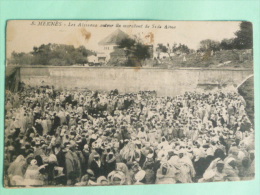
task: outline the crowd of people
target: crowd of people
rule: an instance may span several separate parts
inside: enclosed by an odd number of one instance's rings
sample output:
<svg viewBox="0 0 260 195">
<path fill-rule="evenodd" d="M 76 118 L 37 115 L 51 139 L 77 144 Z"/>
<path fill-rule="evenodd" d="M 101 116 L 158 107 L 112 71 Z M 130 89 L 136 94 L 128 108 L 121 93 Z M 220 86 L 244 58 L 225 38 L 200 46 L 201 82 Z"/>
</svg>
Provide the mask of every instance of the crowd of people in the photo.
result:
<svg viewBox="0 0 260 195">
<path fill-rule="evenodd" d="M 77 186 L 163 184 L 249 180 L 254 178 L 254 129 L 245 112 L 246 103 L 238 93 L 218 91 L 206 92 L 190 92 L 174 97 L 157 97 L 156 91 L 141 91 L 137 93 L 130 93 L 120 94 L 117 89 L 110 92 L 84 90 L 58 90 L 51 86 L 34 87 L 26 86 L 16 94 L 6 90 L 5 125 L 5 185 L 10 187 L 29 186 Z"/>
</svg>

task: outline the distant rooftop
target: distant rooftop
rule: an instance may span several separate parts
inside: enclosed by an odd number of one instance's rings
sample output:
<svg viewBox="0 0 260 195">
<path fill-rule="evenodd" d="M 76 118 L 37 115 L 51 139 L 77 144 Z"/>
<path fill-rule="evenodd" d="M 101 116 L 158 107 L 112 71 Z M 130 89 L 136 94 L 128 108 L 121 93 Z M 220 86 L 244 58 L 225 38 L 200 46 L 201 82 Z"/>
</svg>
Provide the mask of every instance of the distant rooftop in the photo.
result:
<svg viewBox="0 0 260 195">
<path fill-rule="evenodd" d="M 118 45 L 123 39 L 128 38 L 129 38 L 129 35 L 122 31 L 123 30 L 118 29 L 106 37 L 97 44 L 102 45 Z"/>
</svg>

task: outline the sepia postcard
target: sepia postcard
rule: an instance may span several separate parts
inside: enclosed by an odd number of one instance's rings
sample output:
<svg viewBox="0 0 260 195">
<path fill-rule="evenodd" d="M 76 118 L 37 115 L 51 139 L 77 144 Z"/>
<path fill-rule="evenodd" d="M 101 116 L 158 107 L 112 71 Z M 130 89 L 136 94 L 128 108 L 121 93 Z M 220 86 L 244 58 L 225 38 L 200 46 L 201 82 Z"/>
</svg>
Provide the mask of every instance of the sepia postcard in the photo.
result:
<svg viewBox="0 0 260 195">
<path fill-rule="evenodd" d="M 115 185 L 139 185 L 243 181 L 254 179 L 255 175 L 254 87 L 253 56 L 253 32 L 252 23 L 245 21 L 171 21 L 81 20 L 11 20 L 7 22 L 6 37 L 5 121 L 4 185 L 8 188 L 29 187 L 102 186 Z"/>
</svg>

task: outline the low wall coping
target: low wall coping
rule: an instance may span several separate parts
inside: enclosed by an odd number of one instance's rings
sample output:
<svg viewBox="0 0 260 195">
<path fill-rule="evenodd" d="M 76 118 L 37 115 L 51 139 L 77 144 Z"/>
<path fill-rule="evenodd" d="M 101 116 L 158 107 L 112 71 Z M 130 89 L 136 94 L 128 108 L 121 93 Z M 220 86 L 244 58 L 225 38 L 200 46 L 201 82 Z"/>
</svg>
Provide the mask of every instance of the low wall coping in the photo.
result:
<svg viewBox="0 0 260 195">
<path fill-rule="evenodd" d="M 8 67 L 27 68 L 51 68 L 49 69 L 56 68 L 60 68 L 79 69 L 77 68 L 82 69 L 126 69 L 141 70 L 147 70 L 145 69 L 154 70 L 170 70 L 168 71 L 177 70 L 198 70 L 205 71 L 203 70 L 220 71 L 253 71 L 253 69 L 249 68 L 193 68 L 195 67 L 189 68 L 175 68 L 167 69 L 169 68 L 145 67 L 103 67 L 95 67 L 77 66 L 54 66 L 36 65 L 24 65 L 22 66 L 7 66 L 8 69 Z"/>
</svg>

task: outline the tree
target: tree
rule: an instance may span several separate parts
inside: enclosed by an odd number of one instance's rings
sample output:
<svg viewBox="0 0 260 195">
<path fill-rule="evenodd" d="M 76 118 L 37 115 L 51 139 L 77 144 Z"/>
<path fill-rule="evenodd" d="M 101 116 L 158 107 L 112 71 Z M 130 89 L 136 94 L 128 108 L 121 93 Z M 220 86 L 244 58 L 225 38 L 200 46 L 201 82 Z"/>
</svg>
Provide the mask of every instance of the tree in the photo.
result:
<svg viewBox="0 0 260 195">
<path fill-rule="evenodd" d="M 244 21 L 240 23 L 240 31 L 239 29 L 236 33 L 235 31 L 236 38 L 234 40 L 234 47 L 238 49 L 252 49 L 253 47 L 253 35 L 252 24 L 253 23 Z"/>
<path fill-rule="evenodd" d="M 204 52 L 205 51 L 212 51 L 210 50 L 216 51 L 220 50 L 220 42 L 209 39 L 205 39 L 205 40 L 200 41 L 200 48 L 199 50 Z"/>
<path fill-rule="evenodd" d="M 27 53 L 22 52 L 20 53 L 12 52 L 11 56 L 8 60 L 9 65 L 10 64 L 17 65 L 30 65 L 32 62 L 32 55 Z"/>
<path fill-rule="evenodd" d="M 50 43 L 46 45 L 44 44 L 43 44 L 38 47 L 34 47 L 33 50 L 32 55 L 34 56 L 33 60 L 33 64 L 46 65 L 48 65 L 48 61 L 50 60 L 51 50 L 51 45 Z"/>
<path fill-rule="evenodd" d="M 33 51 L 29 53 L 19 53 L 13 52 L 8 62 L 9 63 L 21 65 L 47 65 L 62 66 L 66 66 L 76 64 L 83 64 L 87 63 L 87 59 L 88 55 L 93 54 L 95 53 L 87 49 L 83 46 L 78 46 L 80 47 L 76 48 L 72 45 L 58 44 L 52 44 L 48 43 L 50 44 L 43 44 L 38 47 L 33 47 Z"/>
<path fill-rule="evenodd" d="M 149 47 L 146 45 L 140 44 L 142 43 L 137 43 L 135 46 L 135 48 L 133 52 L 135 57 L 136 55 L 137 59 L 141 60 L 141 61 L 146 59 L 149 58 L 150 58 Z"/>
<path fill-rule="evenodd" d="M 119 44 L 119 48 L 130 49 L 136 44 L 136 41 L 133 39 L 129 38 L 125 38 L 124 40 L 123 38 Z"/>
<path fill-rule="evenodd" d="M 168 46 L 166 46 L 161 43 L 160 42 L 157 46 L 156 50 L 158 54 L 158 58 L 159 57 L 161 53 L 167 53 L 169 56 L 170 59 L 170 55 L 171 51 L 169 47 L 169 44 L 166 45 Z"/>
<path fill-rule="evenodd" d="M 126 38 L 122 40 L 121 40 L 118 47 L 124 49 L 127 59 L 126 66 L 135 66 L 139 67 L 142 66 L 144 60 L 150 57 L 149 46 L 145 45 L 140 42 L 130 38 Z"/>
<path fill-rule="evenodd" d="M 157 51 L 166 53 L 168 52 L 168 48 L 164 45 L 160 43 L 159 45 L 158 43 L 158 48 L 157 46 L 156 50 L 159 50 Z"/>
<path fill-rule="evenodd" d="M 234 49 L 234 38 L 230 38 L 232 39 L 223 39 L 220 44 L 220 48 L 224 50 L 229 50 Z"/>
<path fill-rule="evenodd" d="M 191 51 L 187 45 L 179 43 L 178 47 L 176 43 L 173 45 L 172 51 L 175 52 L 187 53 L 186 54 L 190 53 L 190 51 Z"/>
</svg>

